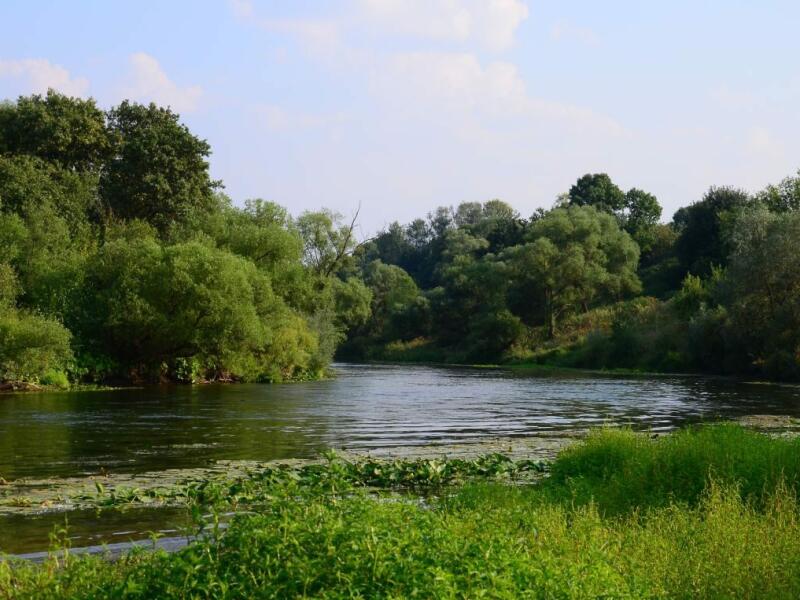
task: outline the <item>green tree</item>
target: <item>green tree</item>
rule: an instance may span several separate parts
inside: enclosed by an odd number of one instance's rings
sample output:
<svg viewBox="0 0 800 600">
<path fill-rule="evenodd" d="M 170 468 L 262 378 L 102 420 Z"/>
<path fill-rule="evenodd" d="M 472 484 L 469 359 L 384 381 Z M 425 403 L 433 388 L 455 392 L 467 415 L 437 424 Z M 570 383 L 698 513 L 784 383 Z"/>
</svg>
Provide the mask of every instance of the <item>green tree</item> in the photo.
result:
<svg viewBox="0 0 800 600">
<path fill-rule="evenodd" d="M 662 209 L 656 197 L 649 193 L 632 187 L 625 195 L 625 208 L 620 216 L 624 229 L 630 234 L 640 247 L 642 254 L 649 254 L 658 241 L 656 228 L 662 213 Z"/>
<path fill-rule="evenodd" d="M 82 235 L 90 235 L 91 221 L 96 222 L 99 214 L 99 205 L 97 199 L 97 175 L 93 173 L 75 171 L 36 157 L 21 155 L 0 156 L 0 212 L 13 213 L 26 217 L 42 209 L 49 210 L 65 220 L 73 232 Z"/>
<path fill-rule="evenodd" d="M 592 206 L 601 211 L 616 214 L 624 209 L 626 205 L 626 197 L 624 192 L 612 182 L 611 178 L 604 173 L 588 174 L 581 177 L 570 189 L 568 194 L 569 204 L 575 206 Z"/>
<path fill-rule="evenodd" d="M 0 308 L 0 382 L 24 382 L 37 383 L 52 373 L 62 371 L 68 367 L 72 358 L 70 343 L 70 332 L 58 322 L 36 314 Z"/>
<path fill-rule="evenodd" d="M 340 214 L 327 210 L 322 210 L 315 212 L 306 211 L 297 218 L 296 223 L 304 244 L 303 260 L 318 276 L 325 277 L 332 275 L 342 268 L 356 245 L 355 234 L 356 217 L 348 224 L 344 224 Z"/>
<path fill-rule="evenodd" d="M 702 276 L 708 275 L 714 265 L 724 266 L 730 253 L 727 231 L 735 220 L 738 213 L 752 203 L 748 192 L 728 187 L 712 187 L 700 201 L 678 210 L 673 219 L 673 223 L 679 235 L 676 245 L 676 253 L 684 272 Z"/>
<path fill-rule="evenodd" d="M 238 377 L 248 379 L 280 379 L 293 376 L 308 368 L 317 345 L 304 320 L 289 309 L 272 291 L 268 277 L 247 260 L 197 242 L 192 242 L 163 247 L 154 239 L 141 238 L 134 241 L 120 239 L 107 243 L 89 263 L 84 290 L 83 313 L 79 328 L 84 338 L 93 341 L 92 352 L 113 357 L 131 376 L 151 379 L 170 374 L 176 368 L 178 359 L 194 361 L 207 377 Z"/>
<path fill-rule="evenodd" d="M 80 99 L 66 96 L 50 89 L 45 96 L 35 95 L 19 98 L 16 103 L 0 104 L 0 154 L 35 157 L 54 162 L 67 169 L 81 171 L 98 170 L 109 156 L 110 142 L 105 123 L 105 116 L 93 99 Z"/>
<path fill-rule="evenodd" d="M 620 228 L 612 216 L 586 205 L 555 209 L 533 224 L 528 234 L 528 243 L 507 250 L 505 256 L 517 282 L 536 290 L 537 298 L 544 308 L 545 321 L 551 338 L 555 334 L 558 318 L 567 311 L 586 307 L 598 298 L 617 299 L 640 290 L 640 285 L 636 271 L 640 250 L 628 234 Z"/>
<path fill-rule="evenodd" d="M 367 268 L 365 274 L 365 282 L 369 289 L 372 297 L 371 308 L 371 317 L 368 324 L 371 334 L 384 341 L 413 338 L 417 332 L 417 327 L 406 331 L 403 321 L 406 314 L 415 308 L 416 304 L 421 297 L 421 293 L 415 282 L 405 270 L 395 265 L 387 265 L 376 259 Z"/>
<path fill-rule="evenodd" d="M 100 182 L 100 193 L 105 204 L 116 217 L 124 219 L 141 219 L 153 224 L 164 236 L 174 224 L 184 222 L 195 212 L 208 210 L 212 205 L 213 192 L 220 184 L 210 179 L 207 158 L 211 154 L 208 143 L 192 134 L 187 127 L 179 122 L 179 116 L 168 109 L 157 107 L 154 103 L 147 106 L 125 101 L 108 113 L 108 127 L 111 135 L 113 154 L 103 170 Z"/>
<path fill-rule="evenodd" d="M 755 208 L 741 213 L 734 226 L 730 238 L 732 252 L 725 278 L 723 302 L 730 313 L 729 335 L 740 360 L 739 369 L 760 369 L 771 377 L 800 379 L 800 255 L 797 251 L 797 244 L 800 239 L 800 212 L 785 214 L 771 213 L 761 208 Z"/>
<path fill-rule="evenodd" d="M 756 199 L 764 203 L 772 212 L 787 212 L 800 210 L 800 170 L 797 175 L 784 178 L 781 182 L 776 185 L 769 185 L 762 191 L 756 195 Z"/>
</svg>

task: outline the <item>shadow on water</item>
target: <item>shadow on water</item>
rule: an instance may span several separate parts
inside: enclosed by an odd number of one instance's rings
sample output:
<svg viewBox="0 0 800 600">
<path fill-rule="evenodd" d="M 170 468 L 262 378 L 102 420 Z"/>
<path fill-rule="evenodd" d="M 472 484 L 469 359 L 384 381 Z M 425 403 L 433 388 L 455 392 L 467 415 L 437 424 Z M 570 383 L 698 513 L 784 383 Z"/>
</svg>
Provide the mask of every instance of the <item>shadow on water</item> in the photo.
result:
<svg viewBox="0 0 800 600">
<path fill-rule="evenodd" d="M 10 515 L 0 516 L 0 553 L 15 555 L 34 552 L 46 552 L 52 535 L 58 530 L 66 529 L 65 535 L 59 537 L 59 545 L 74 548 L 95 547 L 100 550 L 99 546 L 108 545 L 128 548 L 132 542 L 143 542 L 143 546 L 151 546 L 154 536 L 171 540 L 185 540 L 191 524 L 191 516 L 185 508 L 163 508 L 139 508 L 122 511 L 118 510 L 99 511 L 93 510 L 80 510 L 69 512 L 51 512 L 34 515 Z"/>
</svg>

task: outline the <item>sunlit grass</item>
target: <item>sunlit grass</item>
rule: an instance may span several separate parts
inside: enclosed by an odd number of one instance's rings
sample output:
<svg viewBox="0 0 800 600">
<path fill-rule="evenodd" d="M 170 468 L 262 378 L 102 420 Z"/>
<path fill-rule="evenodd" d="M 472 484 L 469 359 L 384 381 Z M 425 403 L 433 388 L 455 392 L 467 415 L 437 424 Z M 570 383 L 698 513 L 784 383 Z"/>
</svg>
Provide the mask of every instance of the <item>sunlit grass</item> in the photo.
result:
<svg viewBox="0 0 800 600">
<path fill-rule="evenodd" d="M 592 598 L 596 597 L 757 598 L 800 598 L 800 526 L 797 497 L 800 449 L 796 441 L 771 438 L 728 425 L 688 430 L 656 439 L 626 431 L 600 431 L 564 453 L 553 463 L 551 476 L 544 484 L 519 486 L 474 478 L 456 487 L 437 487 L 434 495 L 377 495 L 344 485 L 333 495 L 329 484 L 308 490 L 284 481 L 264 493 L 259 511 L 236 518 L 228 529 L 174 554 L 139 552 L 113 564 L 98 558 L 53 559 L 44 566 L 0 564 L 0 595 L 37 598 L 182 598 L 186 597 L 273 598 L 313 597 L 318 598 Z"/>
</svg>

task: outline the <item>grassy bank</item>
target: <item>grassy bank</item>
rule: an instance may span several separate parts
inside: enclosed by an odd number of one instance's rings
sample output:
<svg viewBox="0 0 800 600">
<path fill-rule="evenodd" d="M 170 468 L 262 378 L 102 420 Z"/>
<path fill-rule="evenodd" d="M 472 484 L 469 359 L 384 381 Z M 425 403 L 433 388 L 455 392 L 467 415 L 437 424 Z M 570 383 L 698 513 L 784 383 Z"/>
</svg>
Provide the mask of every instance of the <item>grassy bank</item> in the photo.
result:
<svg viewBox="0 0 800 600">
<path fill-rule="evenodd" d="M 356 467 L 336 459 L 295 476 L 268 471 L 246 483 L 209 484 L 192 492 L 198 507 L 226 510 L 235 505 L 248 507 L 224 532 L 215 530 L 213 518 L 205 527 L 210 536 L 175 554 L 138 552 L 112 564 L 97 558 L 58 557 L 41 566 L 0 564 L 0 596 L 37 598 L 292 597 L 497 597 L 502 598 L 667 597 L 797 597 L 800 593 L 800 525 L 797 494 L 800 484 L 800 441 L 772 438 L 731 425 L 718 425 L 656 438 L 624 431 L 599 431 L 561 454 L 550 468 L 550 476 L 537 485 L 514 485 L 521 475 L 539 466 L 493 457 L 479 461 L 366 463 Z"/>
</svg>

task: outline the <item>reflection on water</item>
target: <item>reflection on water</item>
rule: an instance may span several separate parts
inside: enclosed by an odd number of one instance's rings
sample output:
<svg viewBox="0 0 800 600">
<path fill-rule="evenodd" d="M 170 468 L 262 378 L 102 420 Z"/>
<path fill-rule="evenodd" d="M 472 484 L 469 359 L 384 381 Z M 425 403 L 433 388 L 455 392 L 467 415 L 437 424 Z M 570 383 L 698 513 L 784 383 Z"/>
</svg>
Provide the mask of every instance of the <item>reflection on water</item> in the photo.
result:
<svg viewBox="0 0 800 600">
<path fill-rule="evenodd" d="M 191 519 L 188 509 L 176 508 L 135 508 L 137 509 L 100 511 L 92 510 L 80 510 L 67 513 L 59 512 L 48 512 L 37 515 L 5 515 L 0 518 L 0 552 L 10 554 L 45 551 L 51 548 L 51 540 L 60 547 L 81 548 L 106 544 L 127 544 L 131 542 L 144 541 L 162 537 L 181 540 L 190 531 Z"/>
<path fill-rule="evenodd" d="M 312 456 L 325 447 L 366 448 L 466 441 L 488 436 L 516 436 L 576 429 L 608 422 L 662 430 L 699 419 L 726 418 L 748 414 L 800 414 L 800 389 L 695 378 L 629 379 L 583 375 L 533 376 L 499 370 L 379 365 L 337 365 L 337 378 L 327 381 L 286 385 L 216 385 L 193 387 L 167 387 L 101 392 L 0 395 L 0 476 L 6 478 L 64 476 L 106 471 L 129 472 L 201 466 L 214 459 L 269 459 Z"/>
</svg>

